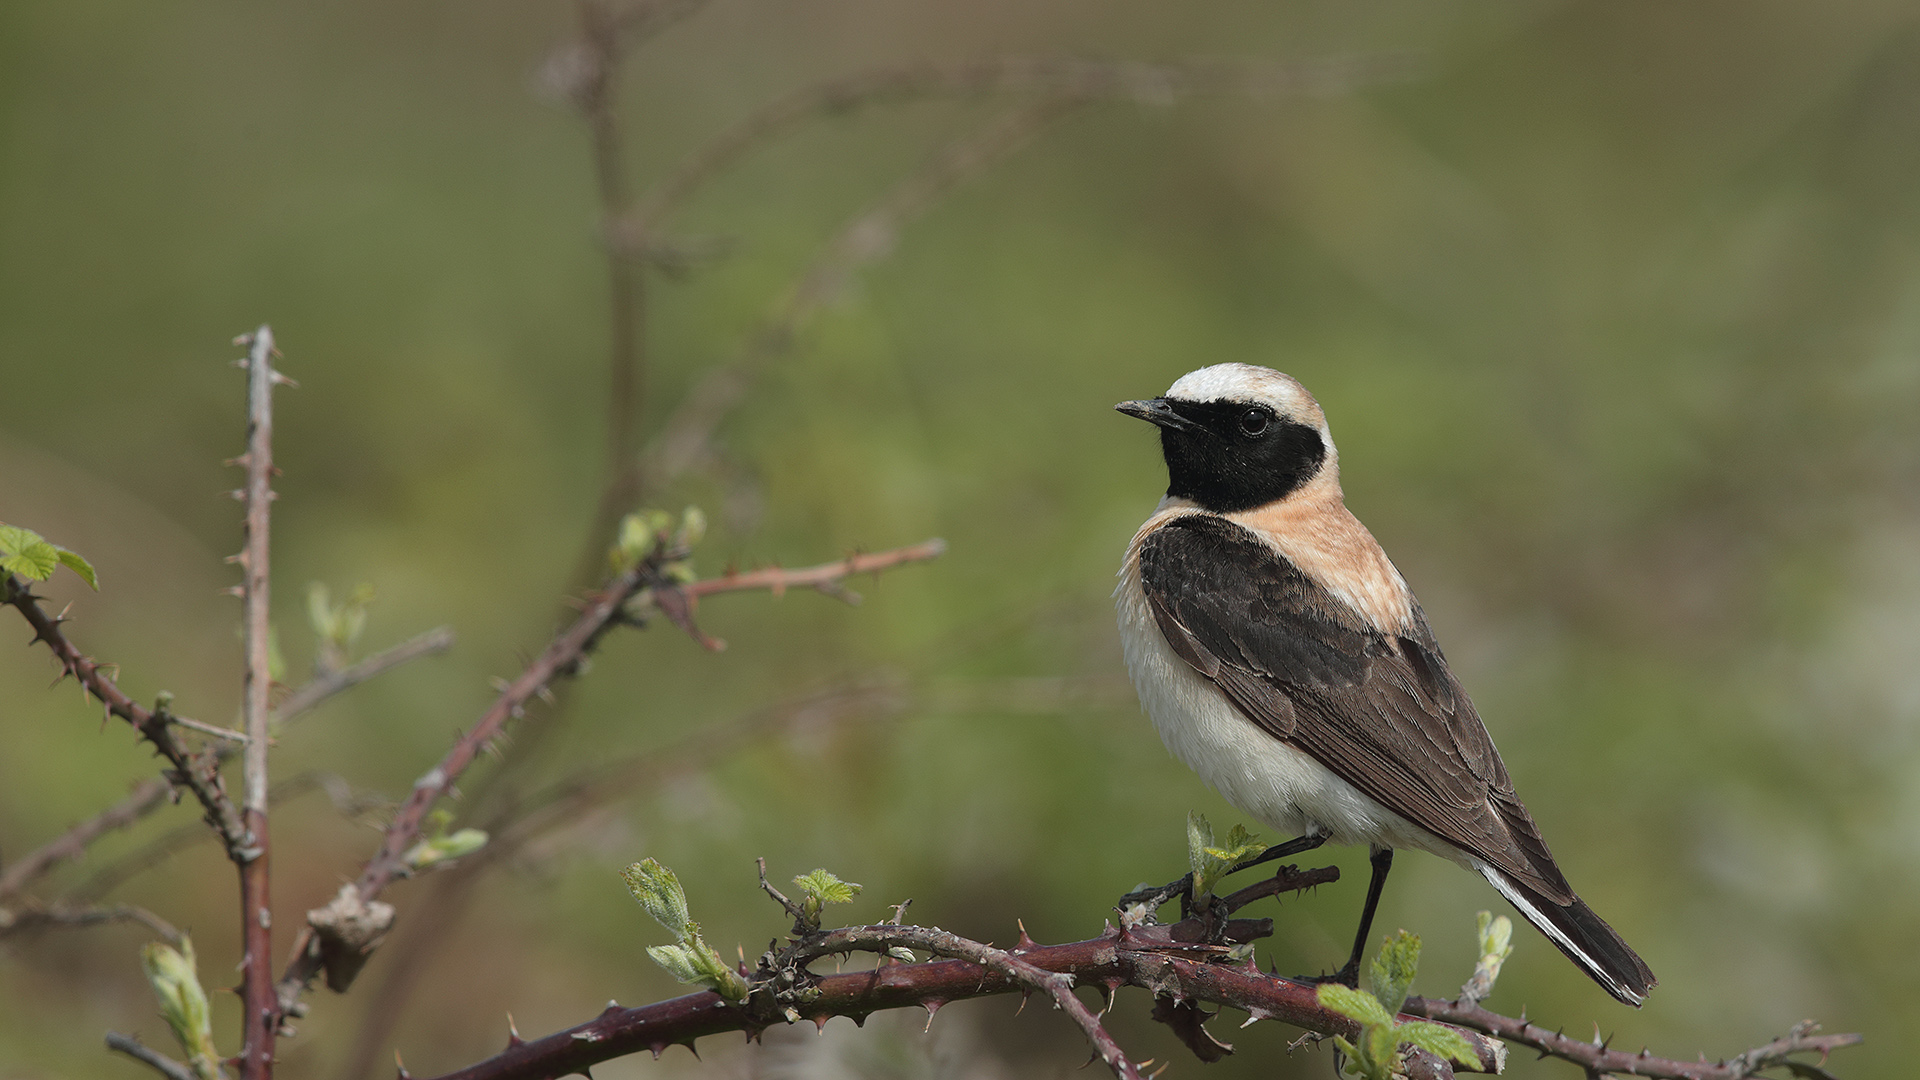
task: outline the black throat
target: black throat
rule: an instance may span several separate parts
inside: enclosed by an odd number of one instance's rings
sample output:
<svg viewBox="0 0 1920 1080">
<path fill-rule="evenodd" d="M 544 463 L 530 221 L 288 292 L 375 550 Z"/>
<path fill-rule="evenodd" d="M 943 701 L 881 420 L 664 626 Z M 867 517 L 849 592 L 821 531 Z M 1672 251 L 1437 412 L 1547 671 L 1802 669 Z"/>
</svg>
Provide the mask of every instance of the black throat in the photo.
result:
<svg viewBox="0 0 1920 1080">
<path fill-rule="evenodd" d="M 1243 512 L 1271 503 L 1298 489 L 1319 472 L 1328 453 L 1325 443 L 1316 429 L 1265 410 L 1270 418 L 1258 434 L 1250 434 L 1243 422 L 1249 411 L 1262 406 L 1232 401 L 1193 402 L 1167 398 L 1167 405 L 1190 425 L 1183 428 L 1161 426 L 1162 451 L 1169 470 L 1169 495 L 1188 499 L 1205 509 L 1219 513 Z"/>
</svg>

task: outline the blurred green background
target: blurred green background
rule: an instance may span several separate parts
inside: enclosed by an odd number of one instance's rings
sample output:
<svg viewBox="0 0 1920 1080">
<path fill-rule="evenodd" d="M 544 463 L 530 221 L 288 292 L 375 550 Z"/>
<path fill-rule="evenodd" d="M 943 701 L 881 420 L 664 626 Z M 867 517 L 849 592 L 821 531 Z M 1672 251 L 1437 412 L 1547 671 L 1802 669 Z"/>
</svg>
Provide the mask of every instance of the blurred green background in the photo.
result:
<svg viewBox="0 0 1920 1080">
<path fill-rule="evenodd" d="M 930 207 L 773 362 L 720 430 L 715 456 L 648 501 L 705 507 L 714 521 L 699 566 L 796 565 L 943 535 L 947 557 L 861 585 L 860 609 L 809 594 L 716 598 L 701 617 L 731 648 L 708 655 L 666 626 L 614 636 L 582 681 L 468 781 L 463 823 L 499 814 L 577 770 L 666 747 L 612 799 L 487 867 L 397 885 L 400 926 L 348 997 L 322 992 L 280 1055 L 284 1077 L 386 1076 L 396 1047 L 417 1075 L 467 1064 L 504 1044 L 507 1012 L 528 1035 L 678 991 L 641 951 L 663 940 L 614 873 L 645 854 L 677 868 L 712 941 L 756 952 L 783 922 L 752 886 L 756 854 L 782 879 L 822 864 L 868 887 L 849 919 L 913 896 L 913 918 L 998 942 L 1088 937 L 1123 890 L 1180 873 L 1185 811 L 1242 820 L 1164 752 L 1126 687 L 1108 598 L 1122 547 L 1165 483 L 1152 433 L 1109 410 L 1208 362 L 1257 361 L 1299 376 L 1329 413 L 1350 501 L 1407 575 L 1575 886 L 1645 955 L 1663 983 L 1641 1012 L 1615 1005 L 1528 928 L 1490 1006 L 1677 1057 L 1731 1054 L 1809 1016 L 1870 1038 L 1832 1063 L 1846 1077 L 1903 1077 L 1920 979 L 1920 214 L 1920 32 L 1912 4 L 1439 2 L 1004 3 L 718 0 L 633 53 L 615 99 L 633 181 L 642 189 L 722 128 L 787 89 L 876 65 L 1018 53 L 1174 61 L 1405 57 L 1409 71 L 1338 94 L 1097 104 L 1073 111 Z M 307 675 L 306 583 L 378 590 L 364 652 L 447 622 L 459 645 L 336 700 L 281 740 L 276 775 L 327 770 L 362 791 L 399 796 L 557 624 L 606 474 L 608 290 L 586 126 L 538 74 L 578 31 L 572 6 L 504 3 L 73 3 L 0 8 L 0 515 L 92 557 L 102 591 L 56 582 L 81 647 L 118 663 L 125 688 L 209 721 L 232 717 L 241 681 L 233 569 L 243 388 L 227 339 L 268 320 L 302 388 L 279 396 L 274 581 L 290 683 Z M 652 432 L 702 373 L 733 358 L 834 229 L 948 144 L 1031 94 L 889 103 L 820 117 L 745 157 L 669 222 L 669 235 L 723 256 L 648 285 L 645 431 Z M 997 998 L 918 1016 L 743 1049 L 730 1040 L 604 1066 L 611 1077 L 1065 1077 L 1085 1055 L 1062 1018 Z M 170 1045 L 138 968 L 139 927 L 119 926 L 0 941 L 0 1077 L 138 1077 L 99 1046 L 107 1028 Z M 19 625 L 0 659 L 0 856 L 18 857 L 154 772 L 149 752 L 79 698 Z M 1450 994 L 1471 967 L 1473 912 L 1499 902 L 1478 878 L 1416 855 L 1400 860 L 1377 925 L 1426 937 L 1423 991 Z M 309 792 L 276 814 L 277 945 L 371 853 L 376 834 Z M 237 954 L 232 870 L 204 844 L 114 891 L 195 932 L 208 985 L 226 985 Z M 1186 1076 L 1327 1076 L 1326 1051 L 1284 1052 L 1290 1028 L 1215 1024 L 1242 1052 L 1214 1067 L 1192 1061 L 1130 992 L 1113 1015 L 1123 1045 Z M 1337 851 L 1347 880 L 1281 906 L 1262 962 L 1313 972 L 1339 963 L 1361 900 L 1364 852 Z M 37 888 L 48 899 L 196 813 L 180 805 L 105 843 Z M 683 743 L 772 708 L 777 720 L 733 744 Z M 235 1050 L 236 1007 L 219 995 L 221 1046 Z M 1522 1053 L 1514 1076 L 1572 1075 Z"/>
</svg>

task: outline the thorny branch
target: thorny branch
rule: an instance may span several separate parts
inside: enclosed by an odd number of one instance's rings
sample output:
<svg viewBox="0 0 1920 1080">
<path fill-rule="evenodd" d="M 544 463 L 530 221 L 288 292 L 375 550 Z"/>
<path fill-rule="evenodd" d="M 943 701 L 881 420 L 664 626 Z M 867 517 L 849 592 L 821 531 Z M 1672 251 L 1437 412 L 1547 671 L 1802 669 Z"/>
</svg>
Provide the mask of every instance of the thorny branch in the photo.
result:
<svg viewBox="0 0 1920 1080">
<path fill-rule="evenodd" d="M 232 861 L 239 865 L 251 857 L 252 843 L 219 774 L 217 751 L 191 752 L 177 740 L 165 710 L 149 710 L 130 699 L 102 669 L 103 665 L 81 652 L 59 629 L 63 618 L 47 615 L 25 583 L 9 574 L 0 587 L 0 601 L 16 608 L 35 631 L 34 641 L 46 643 L 61 665 L 63 674 L 76 678 L 90 695 L 102 703 L 107 712 L 130 723 L 168 763 L 167 782 L 187 788 L 199 802 L 210 825 L 218 832 Z"/>
<path fill-rule="evenodd" d="M 270 842 L 268 822 L 268 770 L 271 673 L 269 566 L 273 432 L 272 396 L 275 385 L 289 381 L 273 369 L 274 339 L 270 326 L 264 325 L 234 343 L 248 346 L 248 443 L 246 453 L 235 462 L 247 470 L 246 486 L 240 494 L 245 500 L 245 548 L 233 559 L 242 567 L 246 666 L 242 711 L 247 740 L 243 753 L 243 823 L 251 842 L 246 857 L 239 861 L 243 950 L 240 994 L 243 1004 L 241 1074 L 244 1080 L 265 1080 L 272 1075 L 273 1046 L 279 1025 L 273 987 L 270 886 Z"/>
<path fill-rule="evenodd" d="M 1808 1021 L 1795 1026 L 1787 1036 L 1714 1063 L 1670 1060 L 1653 1057 L 1645 1048 L 1636 1053 L 1611 1049 L 1597 1032 L 1592 1042 L 1569 1037 L 1518 1018 L 1506 1017 L 1469 1002 L 1415 997 L 1406 1001 L 1406 1013 L 1483 1032 L 1503 1040 L 1540 1051 L 1542 1057 L 1549 1056 L 1581 1065 L 1592 1077 L 1616 1073 L 1667 1080 L 1743 1080 L 1769 1068 L 1802 1064 L 1788 1061 L 1791 1055 L 1817 1053 L 1822 1062 L 1832 1050 L 1858 1044 L 1864 1040 L 1860 1034 L 1814 1035 L 1819 1026 Z"/>
<path fill-rule="evenodd" d="M 62 897 L 64 902 L 90 902 L 106 895 L 134 876 L 162 863 L 181 851 L 197 845 L 208 837 L 206 831 L 194 823 L 165 831 L 138 848 L 107 862 Z M 338 810 L 350 815 L 390 804 L 364 797 L 354 797 L 345 780 L 333 774 L 308 770 L 274 783 L 269 790 L 269 804 L 274 807 L 316 788 L 326 791 Z"/>
<path fill-rule="evenodd" d="M 1120 1080 L 1143 1080 L 1137 1068 L 1126 1056 L 1092 1010 L 1072 992 L 1075 980 L 1072 974 L 1047 970 L 1025 960 L 1014 952 L 998 949 L 940 929 L 890 924 L 825 931 L 799 944 L 785 959 L 803 968 L 809 960 L 830 954 L 857 951 L 886 953 L 897 947 L 924 949 L 938 955 L 969 961 L 1026 989 L 1042 991 L 1082 1029 L 1098 1056 Z"/>
<path fill-rule="evenodd" d="M 536 1041 L 511 1040 L 502 1054 L 450 1075 L 445 1080 L 507 1080 L 577 1071 L 598 1062 L 645 1050 L 660 1054 L 667 1046 L 726 1031 L 755 1033 L 792 1015 L 822 1024 L 832 1016 L 862 1018 L 877 1010 L 915 1006 L 933 1010 L 958 999 L 1034 990 L 1033 983 L 995 966 L 990 947 L 924 928 L 882 925 L 829 931 L 800 940 L 790 955 L 797 960 L 848 949 L 883 949 L 894 944 L 959 952 L 964 958 L 911 964 L 893 963 L 866 971 L 817 976 L 804 994 L 783 1003 L 768 982 L 743 1005 L 733 1005 L 710 991 L 635 1009 L 611 1007 L 594 1020 Z M 1203 928 L 1191 923 L 1108 930 L 1096 939 L 1061 945 L 1036 945 L 1024 936 L 1005 956 L 1044 975 L 1064 975 L 1108 993 L 1129 985 L 1184 999 L 1233 1005 L 1261 1018 L 1278 1019 L 1313 1029 L 1354 1035 L 1353 1022 L 1320 1006 L 1311 986 L 1263 973 L 1248 964 L 1220 963 L 1229 946 L 1202 944 Z M 1468 1034 L 1483 1071 L 1496 1071 L 1504 1050 L 1496 1040 Z M 1230 940 L 1251 940 L 1271 932 L 1268 920 L 1237 920 L 1226 927 Z"/>
<path fill-rule="evenodd" d="M 79 858 L 94 841 L 109 832 L 130 826 L 165 803 L 174 786 L 167 778 L 157 777 L 142 781 L 123 799 L 10 864 L 0 876 L 0 901 L 6 900 L 61 863 Z M 285 697 L 272 711 L 269 727 L 276 728 L 298 718 L 334 696 L 409 661 L 448 650 L 455 639 L 451 630 L 442 626 L 347 667 L 322 674 Z M 107 866 L 71 895 L 82 897 L 100 896 L 126 875 L 110 874 Z M 162 857 L 188 839 L 205 835 L 195 828 L 189 837 L 169 833 L 161 845 Z M 237 745 L 227 744 L 213 749 L 216 767 L 237 752 Z M 159 860 L 128 857 L 142 868 Z M 179 716 L 169 716 L 177 724 Z"/>
<path fill-rule="evenodd" d="M 638 621 L 632 601 L 646 589 L 648 601 L 699 637 L 690 620 L 694 605 L 700 596 L 750 589 L 824 588 L 856 574 L 872 573 L 936 557 L 946 549 L 943 541 L 933 540 L 907 548 L 851 557 L 828 564 L 794 570 L 769 570 L 735 574 L 681 585 L 662 576 L 664 563 L 682 553 L 660 550 L 614 578 L 604 590 L 592 597 L 586 610 L 513 680 L 504 686 L 493 705 L 471 729 L 460 737 L 438 764 L 419 778 L 384 834 L 382 845 L 353 884 L 362 903 L 373 901 L 393 878 L 406 873 L 403 855 L 416 842 L 429 808 L 454 784 L 476 756 L 558 676 L 576 673 L 582 660 L 613 626 Z M 282 1016 L 300 1015 L 299 998 L 320 970 L 321 958 L 317 940 L 310 927 L 297 940 L 293 960 L 279 981 L 278 1006 Z"/>
<path fill-rule="evenodd" d="M 935 928 L 881 924 L 808 932 L 809 920 L 766 882 L 764 862 L 759 863 L 760 886 L 795 918 L 796 934 L 783 949 L 765 954 L 751 974 L 747 1000 L 734 1004 L 709 991 L 627 1010 L 613 1004 L 593 1020 L 531 1042 L 511 1031 L 506 1051 L 441 1080 L 517 1080 L 582 1072 L 593 1064 L 649 1049 L 657 1058 L 672 1044 L 691 1046 L 701 1036 L 739 1030 L 752 1039 L 773 1024 L 847 1016 L 859 1022 L 876 1010 L 919 1006 L 932 1014 L 952 1000 L 1005 993 L 1043 991 L 1075 1020 L 1117 1077 L 1136 1078 L 1138 1073 L 1090 1009 L 1072 992 L 1075 984 L 1099 988 L 1109 1004 L 1122 985 L 1148 989 L 1156 999 L 1155 1018 L 1169 1022 L 1172 1010 L 1189 1010 L 1181 1036 L 1206 1061 L 1233 1050 L 1200 1028 L 1209 1015 L 1196 1007 L 1203 1001 L 1248 1012 L 1248 1023 L 1271 1018 L 1323 1035 L 1357 1036 L 1358 1024 L 1320 1004 L 1315 985 L 1260 971 L 1251 960 L 1251 942 L 1272 934 L 1271 919 L 1230 919 L 1232 912 L 1255 899 L 1338 879 L 1337 869 L 1278 868 L 1272 877 L 1222 899 L 1221 921 L 1201 917 L 1170 925 L 1128 919 L 1088 941 L 1039 946 L 1022 929 L 1015 947 L 1003 950 Z M 1401 1015 L 1452 1025 L 1476 1058 L 1472 1066 L 1455 1066 L 1428 1055 L 1409 1056 L 1412 1075 L 1452 1076 L 1454 1071 L 1501 1072 L 1510 1041 L 1578 1065 L 1594 1078 L 1615 1073 L 1680 1080 L 1742 1080 L 1770 1067 L 1786 1066 L 1800 1077 L 1826 1077 L 1819 1067 L 1791 1056 L 1827 1053 L 1860 1042 L 1859 1035 L 1816 1036 L 1811 1022 L 1797 1026 L 1786 1036 L 1716 1064 L 1682 1062 L 1610 1051 L 1599 1037 L 1587 1044 L 1488 1011 L 1475 1004 L 1414 997 Z M 813 959 L 855 951 L 886 954 L 903 947 L 951 958 L 919 963 L 883 962 L 875 969 L 818 976 L 806 969 Z"/>
</svg>

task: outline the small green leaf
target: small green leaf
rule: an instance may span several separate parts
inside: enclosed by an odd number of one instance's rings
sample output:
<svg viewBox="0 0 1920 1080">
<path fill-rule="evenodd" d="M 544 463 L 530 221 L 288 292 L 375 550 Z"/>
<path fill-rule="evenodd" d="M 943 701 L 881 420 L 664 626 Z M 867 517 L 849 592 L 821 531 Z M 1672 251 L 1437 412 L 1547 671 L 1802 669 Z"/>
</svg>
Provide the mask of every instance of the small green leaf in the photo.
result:
<svg viewBox="0 0 1920 1080">
<path fill-rule="evenodd" d="M 668 945 L 648 946 L 645 952 L 677 981 L 683 983 L 703 983 L 705 977 L 694 961 L 695 953 L 685 945 Z"/>
<path fill-rule="evenodd" d="M 630 892 L 648 913 L 679 940 L 683 941 L 698 928 L 693 926 L 684 892 L 674 873 L 650 857 L 640 862 L 629 865 L 621 874 Z"/>
<path fill-rule="evenodd" d="M 824 868 L 818 868 L 812 872 L 794 878 L 795 885 L 808 895 L 826 903 L 846 904 L 851 902 L 864 886 L 857 883 L 845 882 Z"/>
<path fill-rule="evenodd" d="M 60 549 L 49 543 L 33 531 L 15 526 L 0 525 L 0 571 L 16 573 L 35 581 L 46 581 L 60 564 Z"/>
<path fill-rule="evenodd" d="M 1409 994 L 1417 971 L 1421 945 L 1419 937 L 1402 929 L 1387 939 L 1370 969 L 1370 987 L 1380 1003 L 1390 1014 L 1398 1012 Z"/>
<path fill-rule="evenodd" d="M 1442 1058 L 1468 1065 L 1476 1065 L 1479 1060 L 1468 1040 L 1457 1031 L 1439 1024 L 1423 1021 L 1410 1021 L 1397 1027 L 1394 1034 L 1400 1041 L 1412 1045 Z"/>
<path fill-rule="evenodd" d="M 745 1000 L 748 990 L 746 982 L 736 971 L 727 968 L 712 949 L 697 937 L 684 944 L 647 947 L 648 955 L 680 983 L 705 986 L 716 991 L 723 997 L 733 1001 Z"/>
<path fill-rule="evenodd" d="M 464 828 L 449 834 L 444 834 L 421 841 L 408 850 L 403 859 L 410 869 L 418 871 L 454 860 L 482 849 L 489 840 L 489 833 L 475 828 Z"/>
<path fill-rule="evenodd" d="M 917 958 L 911 950 L 905 947 L 896 946 L 887 949 L 887 955 L 897 960 L 907 963 L 917 963 Z"/>
<path fill-rule="evenodd" d="M 1324 983 L 1317 986 L 1316 995 L 1321 1005 L 1363 1025 L 1393 1025 L 1393 1016 L 1373 994 L 1347 987 L 1337 983 Z"/>
<path fill-rule="evenodd" d="M 66 566 L 84 580 L 95 591 L 99 589 L 96 571 L 89 561 L 77 553 L 68 549 L 56 547 L 60 563 Z"/>
<path fill-rule="evenodd" d="M 1210 895 L 1215 885 L 1244 860 L 1265 851 L 1266 846 L 1254 838 L 1243 826 L 1236 824 L 1230 831 L 1224 843 L 1216 845 L 1211 827 L 1204 815 L 1190 811 L 1187 832 L 1189 862 L 1194 881 L 1194 896 L 1199 897 Z"/>
</svg>

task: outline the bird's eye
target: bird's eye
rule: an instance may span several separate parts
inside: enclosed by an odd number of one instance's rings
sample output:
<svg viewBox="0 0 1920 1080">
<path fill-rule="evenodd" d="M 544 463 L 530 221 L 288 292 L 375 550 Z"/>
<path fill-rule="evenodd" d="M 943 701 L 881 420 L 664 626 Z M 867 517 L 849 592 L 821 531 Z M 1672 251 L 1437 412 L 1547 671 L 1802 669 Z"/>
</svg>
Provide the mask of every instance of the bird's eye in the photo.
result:
<svg viewBox="0 0 1920 1080">
<path fill-rule="evenodd" d="M 1257 437 L 1263 434 L 1269 426 L 1271 416 L 1265 409 L 1248 409 L 1240 418 L 1239 424 L 1241 432 L 1250 437 Z"/>
</svg>

